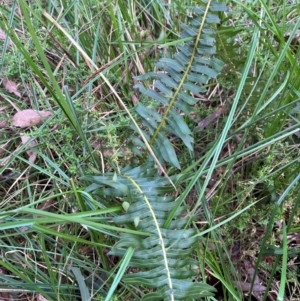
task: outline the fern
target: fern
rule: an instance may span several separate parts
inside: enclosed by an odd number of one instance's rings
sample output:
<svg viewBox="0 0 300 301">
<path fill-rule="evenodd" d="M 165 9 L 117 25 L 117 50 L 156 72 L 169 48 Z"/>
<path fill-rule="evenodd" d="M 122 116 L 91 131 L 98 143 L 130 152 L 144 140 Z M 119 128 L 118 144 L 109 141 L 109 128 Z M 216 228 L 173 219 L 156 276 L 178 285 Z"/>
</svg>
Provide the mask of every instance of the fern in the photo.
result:
<svg viewBox="0 0 300 301">
<path fill-rule="evenodd" d="M 189 268 L 193 265 L 197 265 L 197 261 L 190 257 L 198 240 L 195 229 L 184 229 L 188 219 L 180 217 L 187 209 L 183 206 L 178 210 L 168 228 L 164 228 L 164 223 L 172 210 L 177 204 L 173 196 L 167 194 L 173 191 L 173 187 L 169 185 L 168 179 L 160 177 L 150 160 L 145 165 L 134 168 L 130 166 L 123 169 L 118 176 L 112 172 L 102 176 L 85 177 L 94 184 L 87 188 L 88 193 L 94 191 L 98 196 L 117 195 L 122 197 L 123 207 L 127 210 L 126 214 L 112 218 L 114 223 L 125 225 L 129 228 L 135 229 L 143 233 L 148 233 L 148 237 L 131 234 L 124 234 L 109 254 L 122 257 L 130 246 L 136 248 L 129 266 L 141 269 L 138 273 L 123 276 L 123 281 L 129 284 L 136 284 L 158 289 L 158 291 L 146 295 L 142 300 L 186 300 L 202 296 L 212 296 L 215 289 L 207 284 L 192 282 L 190 278 L 197 274 Z M 176 177 L 171 178 L 175 181 Z"/>
<path fill-rule="evenodd" d="M 141 119 L 141 122 L 146 129 L 144 132 L 144 139 L 147 139 L 155 154 L 159 159 L 161 163 L 166 162 L 180 169 L 180 165 L 175 150 L 168 138 L 171 135 L 178 137 L 188 149 L 192 150 L 193 140 L 191 131 L 180 113 L 188 114 L 197 101 L 191 94 L 196 94 L 205 92 L 205 85 L 209 79 L 215 78 L 222 68 L 224 64 L 213 55 L 216 53 L 215 41 L 210 23 L 219 23 L 219 17 L 214 13 L 227 10 L 225 4 L 210 3 L 210 0 L 205 8 L 194 8 L 193 15 L 189 20 L 188 25 L 181 24 L 182 29 L 181 38 L 189 39 L 189 41 L 182 45 L 177 47 L 178 51 L 173 58 L 161 58 L 156 65 L 157 71 L 138 76 L 134 79 L 141 81 L 148 80 L 155 80 L 152 88 L 148 89 L 141 83 L 135 85 L 134 87 L 147 97 L 159 103 L 163 108 L 164 114 L 161 116 L 154 110 L 141 104 L 136 107 L 136 111 Z M 132 138 L 135 143 L 140 149 L 135 148 L 136 153 L 141 156 L 143 150 L 143 155 L 144 161 L 147 156 L 146 145 L 137 137 Z"/>
<path fill-rule="evenodd" d="M 205 8 L 195 8 L 192 16 L 187 24 L 182 24 L 182 38 L 188 38 L 186 43 L 178 47 L 178 51 L 173 58 L 161 58 L 156 66 L 158 71 L 136 77 L 138 81 L 154 80 L 152 88 L 146 89 L 142 82 L 134 86 L 143 94 L 159 104 L 162 108 L 162 115 L 148 106 L 140 104 L 136 107 L 144 137 L 140 137 L 135 133 L 142 133 L 133 126 L 136 131 L 132 138 L 135 145 L 134 151 L 142 160 L 139 166 L 131 165 L 121 169 L 119 173 L 109 173 L 99 176 L 88 176 L 84 178 L 93 184 L 85 190 L 104 198 L 108 196 L 116 196 L 121 197 L 125 215 L 111 217 L 114 223 L 123 225 L 134 231 L 121 235 L 120 239 L 109 253 L 122 258 L 130 247 L 136 249 L 128 266 L 134 268 L 135 273 L 125 275 L 122 280 L 127 283 L 141 285 L 154 289 L 144 296 L 142 300 L 186 300 L 213 295 L 215 289 L 205 283 L 193 282 L 192 278 L 197 274 L 190 268 L 199 263 L 190 256 L 195 249 L 198 239 L 195 229 L 187 229 L 188 220 L 181 216 L 187 211 L 187 207 L 179 205 L 173 196 L 174 188 L 166 177 L 159 176 L 158 171 L 148 153 L 144 143 L 145 138 L 151 146 L 160 163 L 167 163 L 180 169 L 180 165 L 173 146 L 168 138 L 171 135 L 178 137 L 189 150 L 193 148 L 193 138 L 190 130 L 181 114 L 188 114 L 197 100 L 193 97 L 192 93 L 201 93 L 205 91 L 204 86 L 210 78 L 216 77 L 224 64 L 213 56 L 216 51 L 212 28 L 210 24 L 219 22 L 216 12 L 227 10 L 224 5 L 208 1 Z M 171 181 L 175 183 L 180 180 L 181 174 L 171 176 Z"/>
</svg>

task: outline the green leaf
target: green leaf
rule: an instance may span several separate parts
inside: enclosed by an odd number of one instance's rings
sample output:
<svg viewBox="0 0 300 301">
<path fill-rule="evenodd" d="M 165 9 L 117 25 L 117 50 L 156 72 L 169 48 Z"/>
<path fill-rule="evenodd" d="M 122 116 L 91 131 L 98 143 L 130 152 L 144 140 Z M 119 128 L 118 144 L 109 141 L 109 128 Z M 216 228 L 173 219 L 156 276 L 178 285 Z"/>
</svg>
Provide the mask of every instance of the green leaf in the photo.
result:
<svg viewBox="0 0 300 301">
<path fill-rule="evenodd" d="M 82 300 L 89 300 L 91 296 L 90 295 L 88 288 L 86 284 L 83 276 L 79 268 L 75 267 L 72 267 L 71 269 L 76 279 L 79 286 L 81 297 Z"/>
</svg>

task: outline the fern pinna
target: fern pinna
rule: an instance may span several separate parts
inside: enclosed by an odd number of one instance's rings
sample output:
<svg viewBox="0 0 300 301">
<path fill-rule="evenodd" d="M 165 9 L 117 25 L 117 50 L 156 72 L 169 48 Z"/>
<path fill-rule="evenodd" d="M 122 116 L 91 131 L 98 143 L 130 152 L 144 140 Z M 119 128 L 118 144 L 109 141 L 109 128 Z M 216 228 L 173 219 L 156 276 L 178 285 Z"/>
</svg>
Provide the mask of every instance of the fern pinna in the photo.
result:
<svg viewBox="0 0 300 301">
<path fill-rule="evenodd" d="M 154 109 L 141 103 L 136 106 L 136 111 L 139 118 L 139 130 L 133 126 L 134 132 L 132 136 L 134 154 L 140 158 L 136 166 L 131 165 L 124 168 L 117 173 L 108 173 L 98 176 L 89 176 L 85 179 L 93 183 L 87 190 L 105 198 L 118 196 L 122 201 L 125 214 L 112 217 L 112 222 L 123 225 L 132 231 L 121 235 L 119 240 L 110 252 L 111 255 L 122 257 L 130 247 L 135 249 L 128 266 L 135 268 L 121 279 L 128 284 L 136 284 L 151 288 L 148 294 L 143 295 L 143 300 L 188 300 L 213 295 L 214 288 L 206 284 L 191 281 L 195 273 L 190 267 L 198 264 L 191 255 L 197 243 L 196 230 L 187 228 L 187 219 L 181 216 L 188 209 L 177 203 L 174 196 L 174 187 L 170 185 L 170 179 L 160 176 L 152 158 L 154 154 L 160 163 L 180 168 L 180 164 L 173 146 L 168 137 L 175 136 L 190 150 L 193 146 L 193 139 L 192 134 L 182 115 L 188 114 L 197 101 L 192 95 L 204 92 L 204 86 L 210 78 L 214 78 L 221 70 L 223 63 L 213 56 L 216 54 L 215 40 L 213 36 L 214 32 L 211 25 L 219 23 L 218 13 L 227 10 L 224 4 L 207 1 L 204 6 L 192 9 L 187 24 L 181 24 L 182 31 L 181 36 L 185 43 L 177 47 L 177 52 L 173 58 L 161 58 L 156 65 L 156 71 L 135 78 L 139 83 L 134 86 L 147 98 L 157 103 L 161 110 Z M 141 82 L 150 80 L 154 83 L 148 89 Z M 181 178 L 180 174 L 170 177 L 174 184 Z M 146 144 L 150 145 L 153 153 L 149 155 Z"/>
</svg>

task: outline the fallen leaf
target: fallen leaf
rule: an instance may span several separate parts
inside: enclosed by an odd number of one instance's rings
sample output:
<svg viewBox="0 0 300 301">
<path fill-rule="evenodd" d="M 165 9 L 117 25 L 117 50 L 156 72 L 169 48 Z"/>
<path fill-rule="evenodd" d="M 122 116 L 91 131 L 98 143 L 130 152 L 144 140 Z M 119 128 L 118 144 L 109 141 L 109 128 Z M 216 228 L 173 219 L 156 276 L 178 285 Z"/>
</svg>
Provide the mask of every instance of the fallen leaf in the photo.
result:
<svg viewBox="0 0 300 301">
<path fill-rule="evenodd" d="M 37 297 L 37 301 L 48 301 L 48 299 L 47 299 L 40 294 L 38 294 Z"/>
<path fill-rule="evenodd" d="M 48 111 L 36 111 L 31 109 L 27 109 L 27 110 L 20 111 L 16 113 L 13 117 L 13 120 L 12 125 L 15 126 L 24 128 L 29 127 L 40 124 L 45 120 L 49 118 L 52 114 L 52 112 Z"/>
<path fill-rule="evenodd" d="M 198 123 L 199 128 L 202 129 L 206 128 L 207 127 L 213 122 L 217 119 L 218 119 L 220 115 L 225 114 L 226 114 L 227 110 L 226 106 L 224 105 L 218 108 L 211 114 L 207 117 L 202 120 L 202 121 Z"/>
<path fill-rule="evenodd" d="M 50 211 L 51 207 L 53 207 L 54 203 L 55 203 L 53 199 L 50 199 L 46 201 L 41 203 L 37 206 L 37 209 L 46 211 Z"/>
<path fill-rule="evenodd" d="M 139 101 L 138 97 L 134 94 L 132 96 L 132 102 L 134 105 L 138 103 Z"/>
<path fill-rule="evenodd" d="M 7 37 L 5 33 L 1 28 L 0 30 L 0 40 L 3 40 L 3 42 L 6 38 Z M 12 44 L 11 40 L 8 40 L 8 46 L 11 47 L 12 45 Z"/>
<path fill-rule="evenodd" d="M 26 149 L 30 149 L 26 151 L 26 152 L 29 158 L 28 159 L 29 162 L 34 163 L 36 159 L 37 155 L 38 154 L 29 148 L 36 146 L 35 145 L 37 144 L 36 140 L 31 138 L 31 137 L 23 135 L 21 135 L 21 139 L 23 144 L 27 144 L 26 147 Z M 27 142 L 29 141 L 29 143 L 27 143 Z M 30 141 L 28 140 L 32 140 Z"/>
<path fill-rule="evenodd" d="M 16 95 L 17 97 L 21 97 L 21 95 L 19 91 L 18 90 L 17 84 L 13 81 L 8 79 L 3 79 L 3 85 L 5 89 L 6 90 L 10 93 L 12 93 Z"/>
<path fill-rule="evenodd" d="M 249 293 L 251 289 L 252 296 L 253 295 L 258 301 L 262 301 L 262 297 L 266 290 L 266 288 L 262 283 L 261 285 L 262 281 L 259 279 L 258 275 L 255 275 L 255 270 L 249 260 L 244 260 L 244 264 L 245 270 L 247 274 L 247 280 L 245 281 L 233 281 L 232 283 L 237 287 L 244 292 Z M 253 280 L 253 284 L 252 286 L 252 282 Z"/>
<path fill-rule="evenodd" d="M 233 281 L 233 283 L 239 287 L 243 292 L 249 292 L 251 288 L 251 282 L 245 282 Z M 253 284 L 252 291 L 252 293 L 256 293 L 265 292 L 266 288 L 265 286 L 258 284 Z"/>
<path fill-rule="evenodd" d="M 6 124 L 6 120 L 0 120 L 0 129 L 1 129 L 5 128 L 7 123 Z"/>
</svg>

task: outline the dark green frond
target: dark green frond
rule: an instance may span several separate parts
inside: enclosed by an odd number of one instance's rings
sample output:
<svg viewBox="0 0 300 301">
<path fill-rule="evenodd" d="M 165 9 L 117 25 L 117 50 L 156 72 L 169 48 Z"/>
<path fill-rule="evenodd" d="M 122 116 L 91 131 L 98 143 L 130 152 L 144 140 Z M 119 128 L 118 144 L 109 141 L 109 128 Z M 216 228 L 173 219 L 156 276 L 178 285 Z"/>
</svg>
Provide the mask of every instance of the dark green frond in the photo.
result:
<svg viewBox="0 0 300 301">
<path fill-rule="evenodd" d="M 145 96 L 158 104 L 161 108 L 161 115 L 152 109 L 140 104 L 136 107 L 136 111 L 141 119 L 143 126 L 147 129 L 148 135 L 145 136 L 152 147 L 156 156 L 164 161 L 180 169 L 180 167 L 175 150 L 168 138 L 171 134 L 180 139 L 188 149 L 192 149 L 193 139 L 192 134 L 185 122 L 182 113 L 188 115 L 192 107 L 198 101 L 193 95 L 205 92 L 205 85 L 209 79 L 215 78 L 223 67 L 223 63 L 214 56 L 216 52 L 214 33 L 212 25 L 220 22 L 218 15 L 214 13 L 226 10 L 226 6 L 219 3 L 211 3 L 208 1 L 207 7 L 195 8 L 187 24 L 181 24 L 182 31 L 181 38 L 190 38 L 186 43 L 177 47 L 177 53 L 171 58 L 167 57 L 161 58 L 156 65 L 157 71 L 148 73 L 135 78 L 136 80 L 148 82 L 148 89 L 146 84 L 139 83 L 134 86 L 137 89 Z M 144 154 L 144 158 L 148 151 L 142 142 L 136 144 L 140 150 L 136 152 L 139 155 Z M 149 87 L 149 80 L 153 81 Z"/>
<path fill-rule="evenodd" d="M 148 237 L 144 238 L 134 234 L 124 233 L 109 254 L 122 257 L 130 246 L 136 249 L 128 266 L 141 269 L 137 273 L 125 275 L 122 280 L 129 284 L 137 284 L 159 289 L 155 295 L 165 300 L 187 300 L 197 297 L 212 295 L 214 289 L 207 285 L 192 282 L 192 278 L 197 274 L 190 267 L 197 264 L 190 256 L 197 244 L 196 229 L 184 229 L 187 221 L 182 215 L 188 210 L 183 205 L 177 211 L 168 229 L 162 227 L 169 214 L 177 204 L 173 195 L 165 195 L 173 189 L 165 179 L 157 174 L 157 169 L 152 167 L 151 162 L 135 168 L 129 166 L 124 168 L 119 175 L 112 173 L 101 176 L 85 177 L 94 183 L 93 187 L 100 196 L 109 189 L 116 192 L 109 195 L 113 195 L 118 192 L 122 197 L 122 202 L 126 204 L 126 211 L 124 215 L 112 217 L 112 221 L 116 224 L 120 224 L 132 229 L 134 228 L 140 232 L 149 233 Z M 150 300 L 151 294 L 144 297 L 145 300 Z"/>
</svg>

